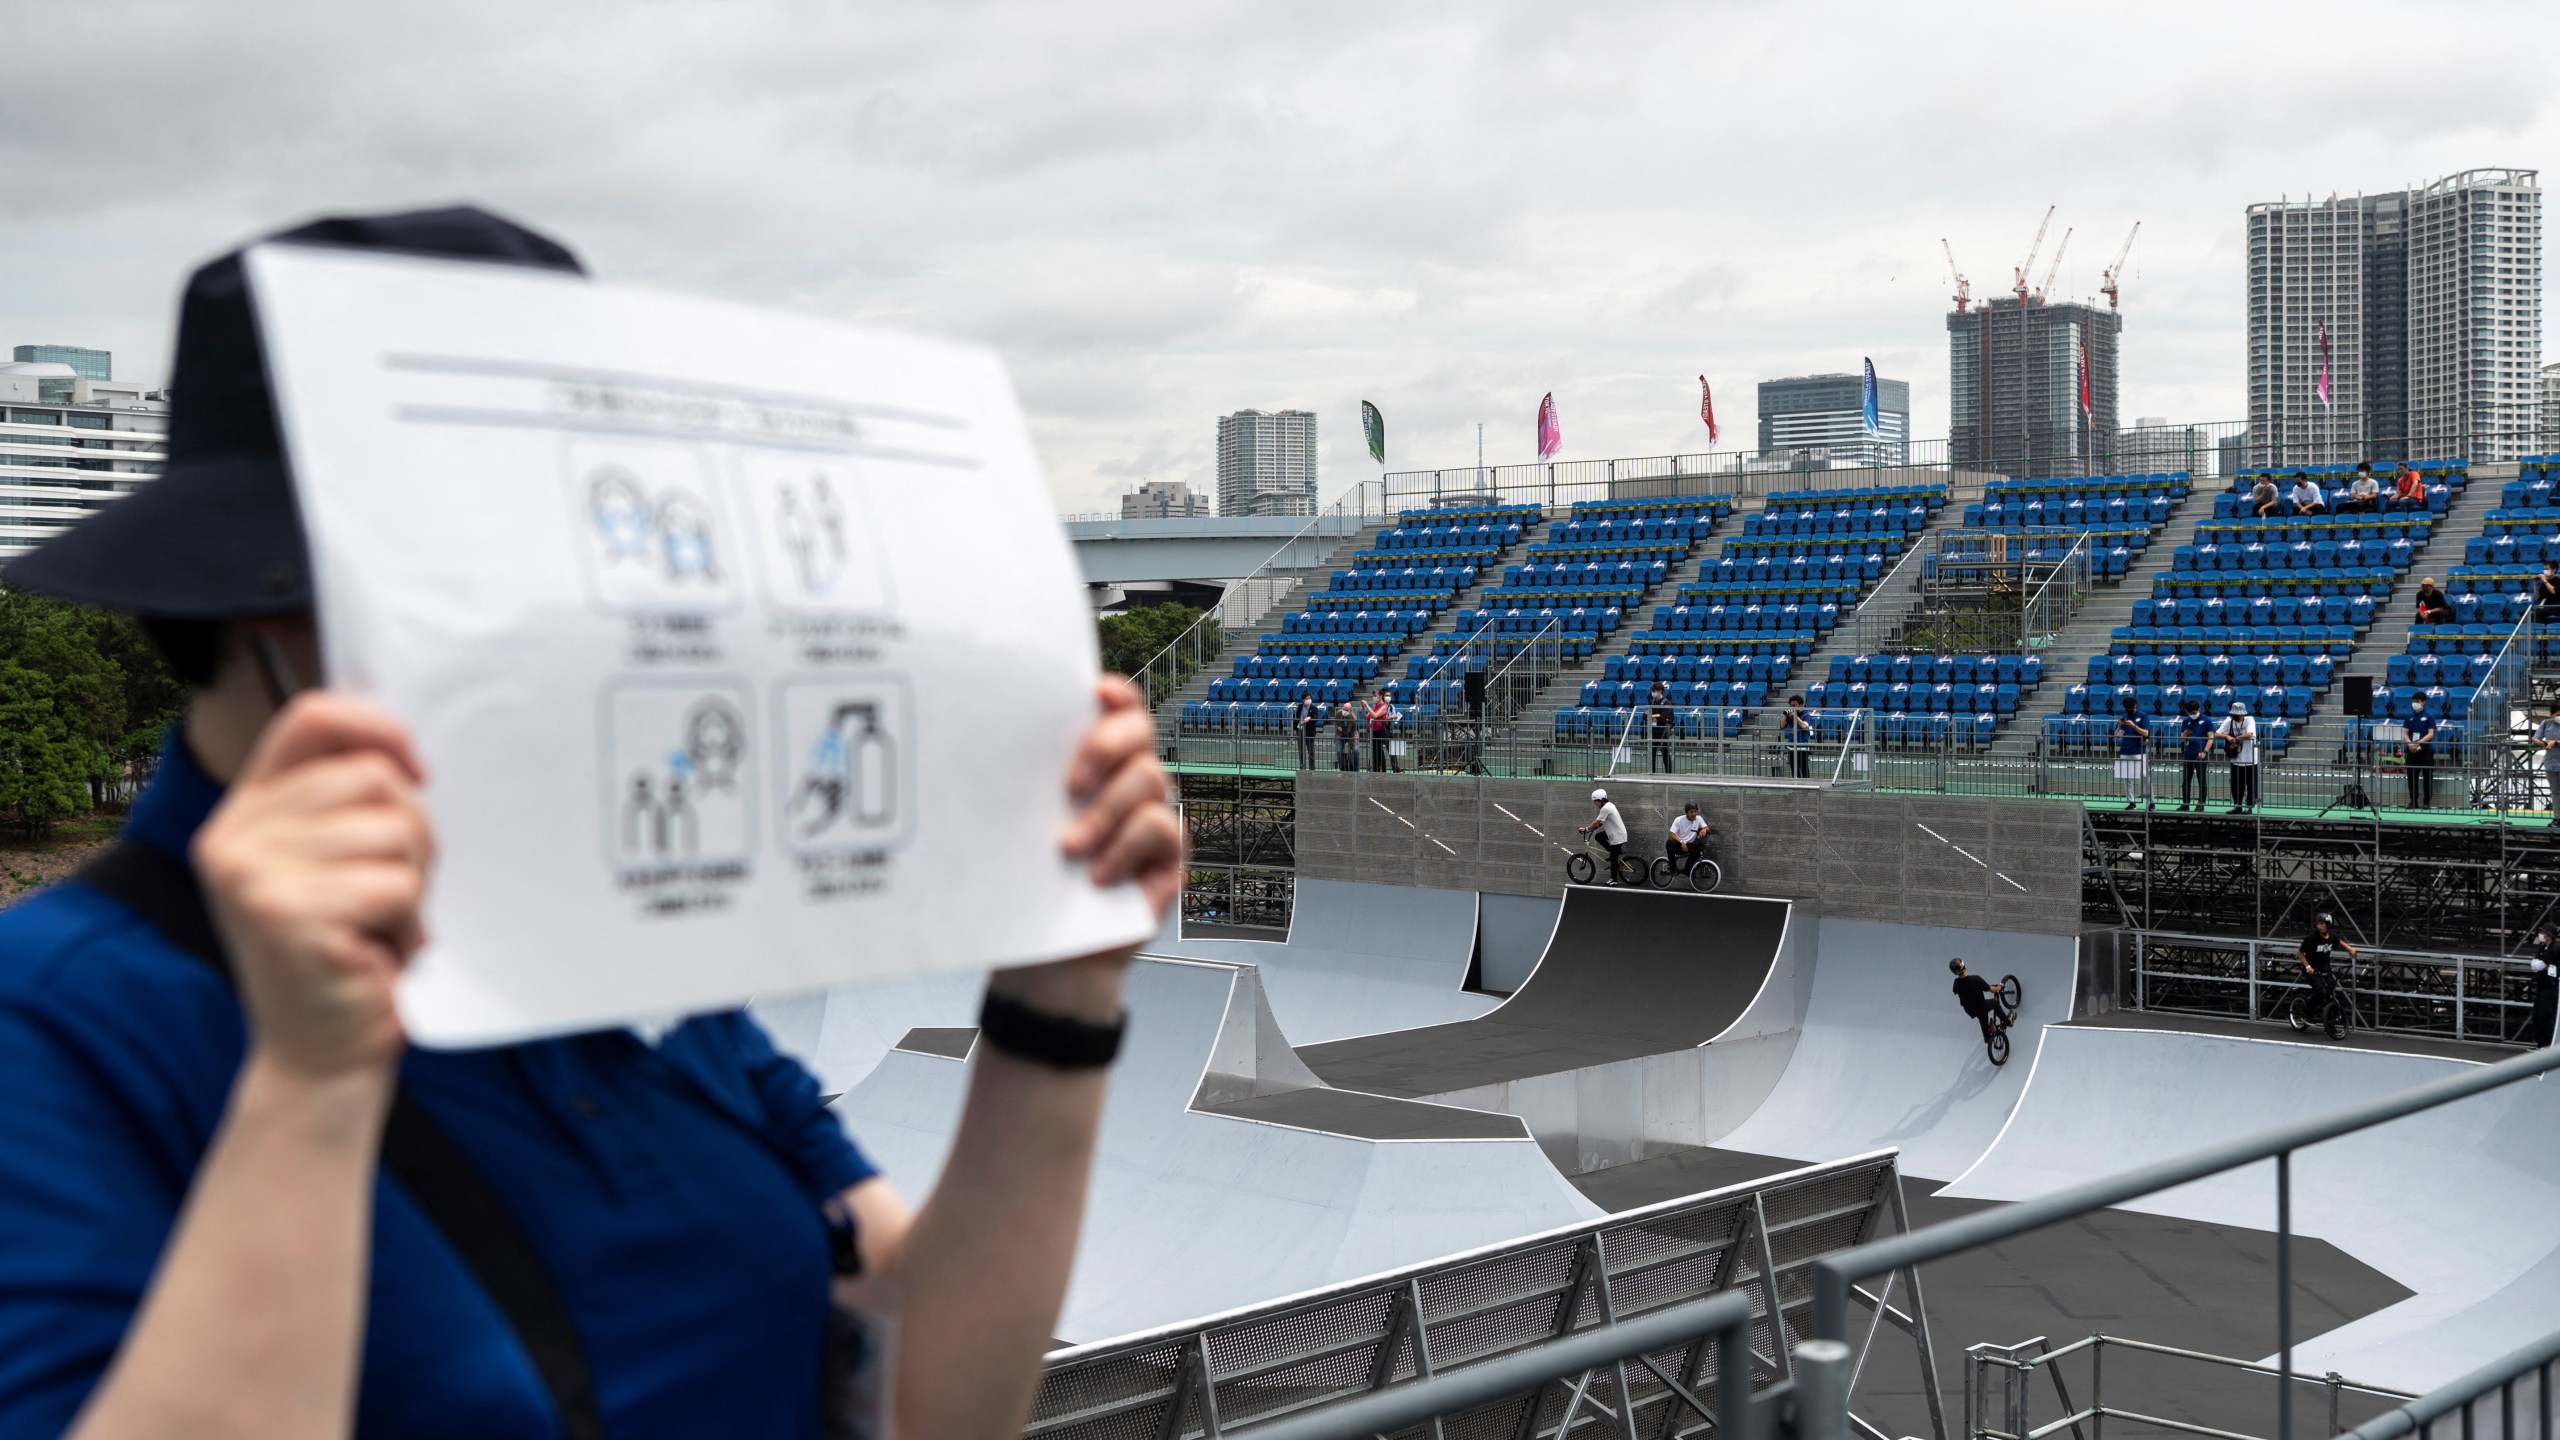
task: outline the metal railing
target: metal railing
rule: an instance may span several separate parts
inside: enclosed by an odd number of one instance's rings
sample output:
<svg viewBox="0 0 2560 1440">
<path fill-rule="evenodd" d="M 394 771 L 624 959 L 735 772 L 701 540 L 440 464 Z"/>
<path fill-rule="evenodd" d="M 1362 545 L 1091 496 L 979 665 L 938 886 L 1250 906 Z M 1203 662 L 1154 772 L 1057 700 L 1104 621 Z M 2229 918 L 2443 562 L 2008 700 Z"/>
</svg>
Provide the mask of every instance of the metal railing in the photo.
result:
<svg viewBox="0 0 2560 1440">
<path fill-rule="evenodd" d="M 1850 1328 L 1849 1302 L 1861 1283 L 2263 1161 L 2274 1161 L 2277 1250 L 2278 1416 L 2276 1440 L 2292 1440 L 2294 1406 L 2292 1228 L 2292 1160 L 2297 1150 L 2559 1070 L 2560 1050 L 2543 1049 L 2254 1135 L 2201 1149 L 2179 1157 L 1868 1244 L 1816 1261 L 1813 1270 L 1813 1336 L 1846 1341 Z"/>
<path fill-rule="evenodd" d="M 2355 1002 L 2356 1028 L 2493 1045 L 2524 1045 L 2532 1007 L 2533 980 L 2524 956 L 2511 959 L 2360 946 L 2355 960 L 2342 968 L 2340 991 Z M 2212 1015 L 2281 1024 L 2305 988 L 2293 940 L 2246 940 L 2157 932 L 2136 932 L 2132 972 L 2132 1005 L 2141 1010 Z"/>
<path fill-rule="evenodd" d="M 2016 1345 L 1978 1344 L 1967 1349 L 1964 1378 L 1964 1433 L 1968 1440 L 2041 1440 L 2068 1428 L 2075 1436 L 2102 1436 L 2105 1420 L 2114 1419 L 2146 1427 L 2231 1440 L 2238 1440 L 2231 1431 L 2107 1405 L 2104 1397 L 2105 1353 L 2108 1348 L 2281 1379 L 2277 1366 L 2101 1334 L 2050 1350 L 2041 1336 Z M 2327 1401 L 2327 1421 L 2322 1436 L 2339 1435 L 2343 1400 L 2349 1395 L 2379 1399 L 2414 1399 L 2411 1393 L 2350 1381 L 2332 1371 L 2322 1376 L 2289 1376 L 2292 1385 L 2318 1387 Z M 2039 1371 L 2047 1378 L 2064 1413 L 2041 1424 L 2031 1423 L 2033 1380 Z M 2087 1406 L 2075 1405 L 2061 1369 L 2063 1360 L 2084 1355 L 2088 1361 Z"/>
<path fill-rule="evenodd" d="M 1312 564 L 1296 563 L 1308 541 L 1333 540 L 1337 549 L 1341 540 L 1357 535 L 1381 514 L 1371 514 L 1372 489 L 1363 483 L 1324 507 L 1289 537 L 1279 542 L 1259 566 L 1223 587 L 1219 600 L 1207 608 L 1195 623 L 1131 673 L 1152 707 L 1162 707 L 1208 664 L 1226 654 L 1234 641 L 1268 622 L 1275 605 L 1304 586 L 1310 576 L 1326 573 L 1323 555 Z"/>
<path fill-rule="evenodd" d="M 1880 1151 L 1655 1205 L 1159 1330 L 1052 1354 L 1024 1440 L 1367 1435 L 1446 1415 L 1434 1435 L 1572 1434 L 1580 1424 L 1630 1435 L 1715 1408 L 1730 1417 L 1758 1378 L 1802 1379 L 1793 1342 L 1802 1338 L 1807 1272 L 1817 1256 L 1908 1226 L 1894 1151 Z M 1843 1413 L 1877 1335 L 1887 1323 L 1910 1336 L 1923 1373 L 1935 1375 L 1916 1275 L 1903 1273 L 1856 1297 L 1871 1311 L 1862 1345 L 1829 1368 Z M 1947 1435 L 1934 1383 L 1928 1408 L 1937 1436 Z M 1581 1371 L 1581 1385 L 1549 1384 Z"/>
<path fill-rule="evenodd" d="M 2431 1440 L 2437 1423 L 2451 1420 L 2464 1440 L 2469 1440 L 2484 1427 L 2473 1408 L 2495 1396 L 2497 1404 L 2492 1433 L 2504 1440 L 2516 1440 L 2528 1434 L 2539 1440 L 2553 1440 L 2554 1412 L 2551 1386 L 2553 1365 L 2560 1362 L 2560 1332 L 2551 1333 L 2347 1432 L 2355 1440 L 2393 1440 L 2412 1434 Z M 2532 1430 L 2518 1429 L 2518 1383 L 2532 1376 Z"/>
<path fill-rule="evenodd" d="M 2032 561 L 2007 558 L 2006 551 L 2020 537 L 2007 531 L 1966 531 L 1942 535 L 1919 579 L 1906 588 L 1904 605 L 1890 609 L 1862 603 L 1853 639 L 1857 652 L 2030 653 L 2048 648 L 2091 591 L 2091 544 L 2087 532 L 2078 533 L 2062 558 Z M 1951 569 L 1971 575 L 2017 574 L 2021 593 L 2002 595 L 1989 577 L 1975 584 L 1952 583 L 1945 577 Z M 1874 599 L 1886 595 L 1881 584 Z"/>
</svg>

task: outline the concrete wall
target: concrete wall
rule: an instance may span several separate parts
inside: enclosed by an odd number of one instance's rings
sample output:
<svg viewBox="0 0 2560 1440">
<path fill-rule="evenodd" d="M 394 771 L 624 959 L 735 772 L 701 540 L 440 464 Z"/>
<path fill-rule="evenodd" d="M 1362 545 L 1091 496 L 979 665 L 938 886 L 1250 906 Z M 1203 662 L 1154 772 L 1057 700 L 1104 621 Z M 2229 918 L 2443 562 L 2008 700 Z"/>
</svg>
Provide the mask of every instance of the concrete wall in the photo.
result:
<svg viewBox="0 0 2560 1440">
<path fill-rule="evenodd" d="M 1728 892 L 1812 901 L 1828 916 L 2072 935 L 2082 929 L 2080 811 L 2063 803 L 1706 784 L 1662 785 L 1631 777 L 1607 784 L 1629 824 L 1631 848 L 1657 856 L 1671 815 L 1692 798 L 1715 827 Z M 1527 895 L 1560 895 L 1567 851 L 1580 843 L 1572 830 L 1591 815 L 1590 780 L 1478 779 L 1306 771 L 1297 776 L 1297 861 L 1301 876 Z"/>
</svg>

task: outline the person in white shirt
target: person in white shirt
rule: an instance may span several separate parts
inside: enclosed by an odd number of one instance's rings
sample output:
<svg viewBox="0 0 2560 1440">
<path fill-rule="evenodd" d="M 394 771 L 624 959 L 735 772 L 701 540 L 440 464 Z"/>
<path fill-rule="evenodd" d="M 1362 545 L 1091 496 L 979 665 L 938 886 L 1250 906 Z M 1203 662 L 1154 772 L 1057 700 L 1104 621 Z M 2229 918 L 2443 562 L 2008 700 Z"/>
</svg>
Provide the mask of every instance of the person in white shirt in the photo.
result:
<svg viewBox="0 0 2560 1440">
<path fill-rule="evenodd" d="M 2258 763 L 2258 732 L 2245 703 L 2236 701 L 2231 704 L 2228 716 L 2216 732 L 2215 740 L 2230 756 L 2230 788 L 2234 814 L 2254 811 L 2259 804 Z"/>
<path fill-rule="evenodd" d="M 2540 763 L 2550 790 L 2553 819 L 2551 823 L 2560 827 L 2560 704 L 2554 704 L 2529 737 L 2532 745 L 2539 753 Z"/>
<path fill-rule="evenodd" d="M 2295 484 L 2287 497 L 2296 516 L 2323 513 L 2328 509 L 2320 487 L 2305 474 L 2298 472 Z"/>
<path fill-rule="evenodd" d="M 1607 884 L 1617 885 L 1617 869 L 1629 834 L 1624 819 L 1604 789 L 1595 789 L 1590 796 L 1597 810 L 1592 820 L 1579 828 L 1578 832 L 1587 835 L 1596 831 L 1611 858 L 1607 878 Z"/>
<path fill-rule="evenodd" d="M 1664 852 L 1679 872 L 1685 873 L 1703 852 L 1704 837 L 1712 832 L 1712 826 L 1702 818 L 1699 804 L 1693 801 L 1686 805 L 1682 814 L 1671 820 Z"/>
<path fill-rule="evenodd" d="M 2369 512 L 2379 510 L 2381 491 L 2379 483 L 2372 473 L 2369 464 L 2359 465 L 2356 475 L 2340 508 L 2342 512 Z"/>
</svg>

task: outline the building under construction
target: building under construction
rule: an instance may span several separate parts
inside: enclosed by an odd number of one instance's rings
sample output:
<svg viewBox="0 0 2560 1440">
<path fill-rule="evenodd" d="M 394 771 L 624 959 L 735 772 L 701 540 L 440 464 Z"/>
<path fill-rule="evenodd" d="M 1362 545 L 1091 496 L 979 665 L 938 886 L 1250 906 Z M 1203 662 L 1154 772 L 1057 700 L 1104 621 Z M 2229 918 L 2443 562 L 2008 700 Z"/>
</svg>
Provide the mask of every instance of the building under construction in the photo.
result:
<svg viewBox="0 0 2560 1440">
<path fill-rule="evenodd" d="M 1990 471 L 2019 477 L 2100 472 L 2112 465 L 2117 444 L 2120 315 L 2109 308 L 2081 302 L 2048 302 L 2031 295 L 1999 297 L 1949 313 L 1952 460 L 1959 468 Z M 2087 406 L 2084 411 L 2082 372 L 2085 357 Z"/>
</svg>

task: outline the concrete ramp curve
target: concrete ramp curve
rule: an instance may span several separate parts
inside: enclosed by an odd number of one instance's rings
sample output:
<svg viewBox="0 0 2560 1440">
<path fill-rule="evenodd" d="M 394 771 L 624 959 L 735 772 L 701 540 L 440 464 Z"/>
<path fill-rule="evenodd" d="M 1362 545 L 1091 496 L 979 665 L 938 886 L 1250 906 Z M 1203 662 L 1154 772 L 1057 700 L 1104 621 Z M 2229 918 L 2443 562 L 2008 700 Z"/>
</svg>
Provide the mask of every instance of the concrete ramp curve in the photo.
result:
<svg viewBox="0 0 2560 1440">
<path fill-rule="evenodd" d="M 2303 1150 L 2295 1156 L 2293 1213 L 2296 1230 L 2327 1241 L 2415 1292 L 2410 1298 L 2307 1341 L 2297 1338 L 2296 1369 L 2424 1391 L 2560 1323 L 2560 1085 L 2545 1076 Z M 2026 1199 L 2442 1078 L 2473 1062 L 2328 1044 L 2134 1028 L 2062 1025 L 2047 1030 L 2022 1100 L 1995 1144 L 1942 1195 L 1987 1200 Z M 2132 1202 L 2126 1209 L 2265 1230 L 2275 1228 L 2274 1173 L 2270 1162 Z"/>
<path fill-rule="evenodd" d="M 1144 954 L 1252 965 L 1259 969 L 1274 1013 L 1295 1041 L 1307 1044 L 1473 1018 L 1495 1008 L 1500 999 L 1464 990 L 1477 943 L 1479 904 L 1475 892 L 1304 879 L 1296 883 L 1289 937 L 1281 942 L 1181 936 L 1173 921 Z"/>
<path fill-rule="evenodd" d="M 1601 1212 L 1563 1180 L 1517 1119 L 1400 1099 L 1326 1091 L 1297 1061 L 1248 967 L 1150 958 L 1133 966 L 1128 991 L 1130 1038 L 1113 1076 L 1074 1274 L 1057 1334 L 1079 1344 L 1198 1316 L 1589 1218 Z M 965 1050 L 967 1035 L 939 1032 L 892 1051 L 837 1105 L 849 1128 L 906 1195 L 920 1199 L 937 1178 L 958 1119 L 968 1062 L 945 1051 Z"/>
<path fill-rule="evenodd" d="M 1826 918 L 1821 921 L 1812 992 L 1793 1053 L 1774 1089 L 1744 1123 L 1714 1141 L 1721 1148 L 1809 1161 L 1831 1160 L 1888 1146 L 1899 1147 L 1905 1175 L 1944 1181 L 1964 1172 L 1991 1146 L 2024 1091 L 2041 1034 L 2072 1016 L 2077 963 L 2075 938 Z M 1960 957 L 1987 979 L 2018 975 L 2024 996 L 2007 1066 L 1992 1066 L 1977 1027 L 1956 1005 L 1947 960 Z"/>
</svg>

